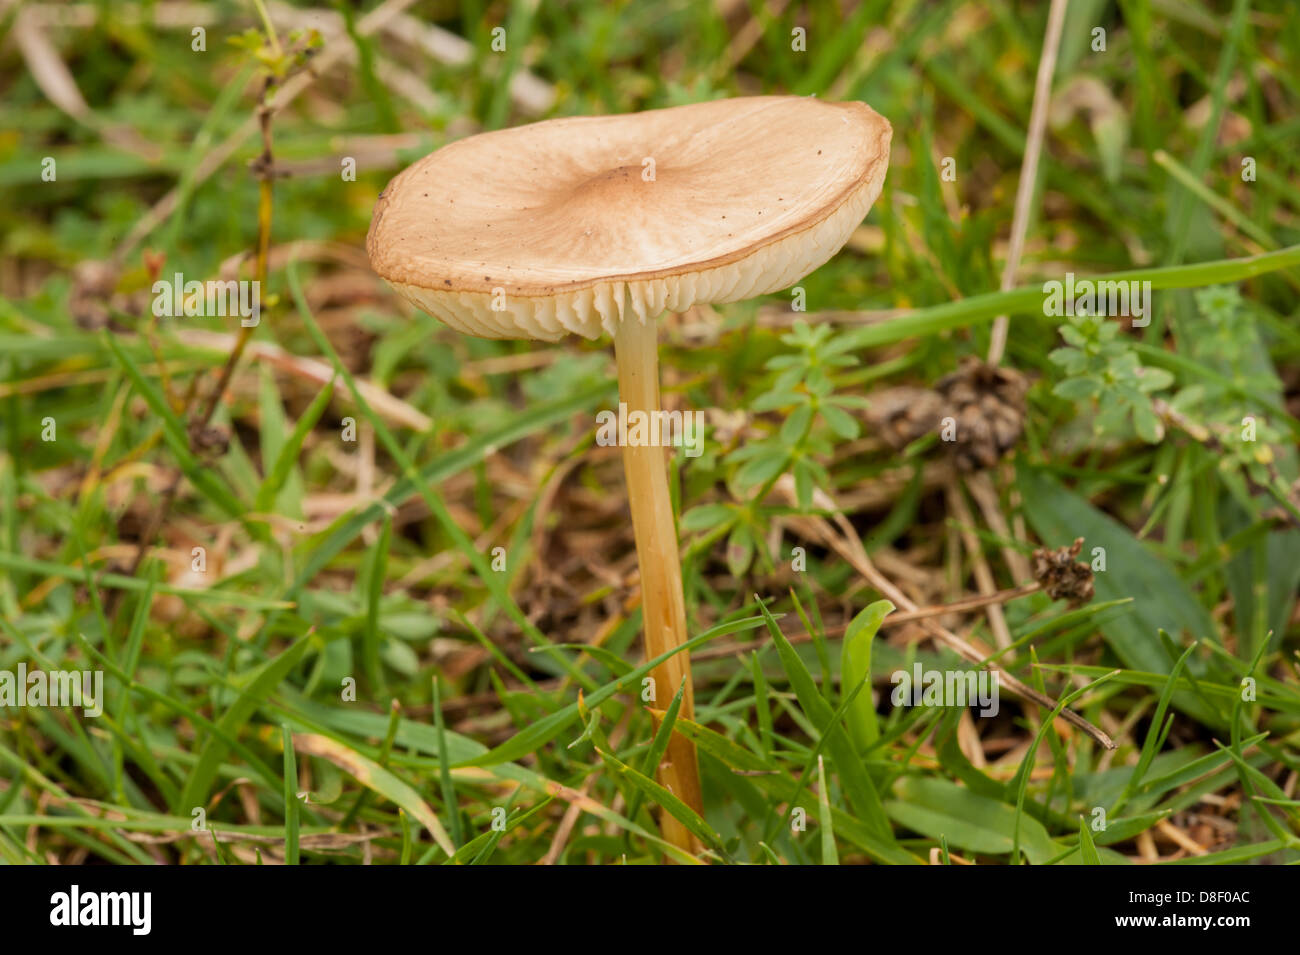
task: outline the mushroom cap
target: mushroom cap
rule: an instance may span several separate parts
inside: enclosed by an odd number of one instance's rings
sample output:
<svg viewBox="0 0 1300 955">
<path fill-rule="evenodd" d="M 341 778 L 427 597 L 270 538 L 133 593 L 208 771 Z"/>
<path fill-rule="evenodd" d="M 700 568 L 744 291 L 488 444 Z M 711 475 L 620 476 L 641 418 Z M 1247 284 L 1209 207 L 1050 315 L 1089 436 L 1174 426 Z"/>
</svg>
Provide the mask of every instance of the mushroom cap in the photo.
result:
<svg viewBox="0 0 1300 955">
<path fill-rule="evenodd" d="M 488 338 L 525 338 L 554 341 L 569 333 L 596 338 L 630 316 L 645 321 L 701 303 L 735 302 L 788 287 L 825 262 L 843 245 L 880 193 L 887 166 L 892 127 L 885 119 L 861 102 L 832 103 L 795 96 L 757 96 L 611 116 L 564 118 L 472 136 L 430 153 L 394 178 L 378 199 L 366 244 L 372 267 L 409 301 L 462 332 Z"/>
</svg>

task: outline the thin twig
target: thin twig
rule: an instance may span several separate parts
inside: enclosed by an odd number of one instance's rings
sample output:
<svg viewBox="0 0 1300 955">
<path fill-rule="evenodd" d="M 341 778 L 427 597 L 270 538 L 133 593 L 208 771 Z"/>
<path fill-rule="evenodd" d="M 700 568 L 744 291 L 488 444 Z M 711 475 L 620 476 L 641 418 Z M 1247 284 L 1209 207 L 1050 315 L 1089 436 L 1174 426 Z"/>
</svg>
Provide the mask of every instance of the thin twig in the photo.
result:
<svg viewBox="0 0 1300 955">
<path fill-rule="evenodd" d="M 1040 155 L 1049 109 L 1052 79 L 1054 74 L 1068 0 L 1052 0 L 1044 41 L 1044 46 L 1038 69 L 1029 127 L 1015 204 L 1008 256 L 1001 276 L 1000 291 L 1012 289 L 1021 261 L 1035 187 Z M 996 365 L 1002 360 L 1007 340 L 1009 317 L 1004 314 L 996 317 L 992 330 L 987 362 Z"/>
<path fill-rule="evenodd" d="M 997 493 L 987 472 L 970 473 L 965 479 L 966 487 L 982 513 L 988 526 L 992 532 L 1008 540 L 1017 539 L 1001 510 Z M 1032 578 L 1032 573 L 1027 560 L 1023 554 L 1010 545 L 1003 544 L 1001 548 L 1005 563 L 1012 576 L 1013 581 L 1024 581 Z"/>
<path fill-rule="evenodd" d="M 954 479 L 947 487 L 948 503 L 958 523 L 958 532 L 962 545 L 970 560 L 972 572 L 980 594 L 992 594 L 997 589 L 992 570 L 985 556 L 975 531 L 974 517 L 964 497 L 960 482 Z M 992 603 L 986 608 L 986 614 L 998 648 L 1004 650 L 1011 646 L 1013 641 L 1000 604 Z"/>
</svg>

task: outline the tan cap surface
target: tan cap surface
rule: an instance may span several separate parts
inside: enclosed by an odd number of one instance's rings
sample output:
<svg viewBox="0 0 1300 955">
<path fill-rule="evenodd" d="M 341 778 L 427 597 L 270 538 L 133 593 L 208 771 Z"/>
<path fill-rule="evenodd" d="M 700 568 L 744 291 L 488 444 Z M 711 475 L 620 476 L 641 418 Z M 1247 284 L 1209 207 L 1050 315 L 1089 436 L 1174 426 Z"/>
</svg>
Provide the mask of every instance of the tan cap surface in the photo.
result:
<svg viewBox="0 0 1300 955">
<path fill-rule="evenodd" d="M 802 97 L 768 96 L 730 99 L 626 115 L 558 119 L 470 137 L 434 152 L 395 177 L 378 200 L 366 245 L 373 268 L 410 301 L 463 332 L 485 337 L 555 340 L 571 332 L 590 338 L 612 332 L 626 316 L 650 321 L 667 308 L 678 312 L 695 304 L 737 301 L 788 287 L 829 259 L 843 244 L 879 195 L 887 167 L 891 130 L 889 123 L 863 103 L 829 103 Z"/>
</svg>

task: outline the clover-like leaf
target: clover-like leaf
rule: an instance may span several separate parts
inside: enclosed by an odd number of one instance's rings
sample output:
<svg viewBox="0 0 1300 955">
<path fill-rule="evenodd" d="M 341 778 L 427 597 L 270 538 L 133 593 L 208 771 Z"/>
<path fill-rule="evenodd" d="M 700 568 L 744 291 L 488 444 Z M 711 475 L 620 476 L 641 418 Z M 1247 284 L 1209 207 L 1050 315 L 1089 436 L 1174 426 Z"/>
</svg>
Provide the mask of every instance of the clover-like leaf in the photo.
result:
<svg viewBox="0 0 1300 955">
<path fill-rule="evenodd" d="M 731 574 L 738 578 L 744 575 L 752 563 L 754 555 L 754 538 L 750 526 L 743 522 L 739 522 L 733 527 L 728 538 L 726 549 L 726 563 Z"/>
<path fill-rule="evenodd" d="M 789 462 L 790 456 L 787 449 L 779 445 L 765 444 L 761 449 L 742 465 L 735 475 L 735 481 L 741 487 L 746 488 L 759 485 L 775 477 L 783 471 Z"/>
<path fill-rule="evenodd" d="M 1056 396 L 1070 400 L 1081 400 L 1093 398 L 1100 394 L 1103 389 L 1103 383 L 1097 378 L 1093 376 L 1083 376 L 1066 379 L 1060 382 L 1052 389 L 1052 393 Z"/>
<path fill-rule="evenodd" d="M 711 530 L 735 520 L 738 516 L 736 510 L 727 504 L 703 504 L 692 508 L 682 515 L 680 523 L 681 530 L 688 532 L 694 532 Z"/>
<path fill-rule="evenodd" d="M 819 406 L 820 413 L 827 424 L 838 436 L 846 440 L 856 439 L 860 433 L 860 425 L 856 419 L 836 405 L 830 402 L 825 402 Z"/>
<path fill-rule="evenodd" d="M 813 410 L 810 404 L 804 403 L 795 408 L 793 412 L 784 421 L 780 430 L 780 440 L 788 446 L 792 446 L 802 439 L 811 424 L 813 414 Z"/>
<path fill-rule="evenodd" d="M 1141 439 L 1151 444 L 1158 443 L 1164 437 L 1164 425 L 1148 403 L 1133 403 L 1133 421 L 1136 432 Z"/>
</svg>

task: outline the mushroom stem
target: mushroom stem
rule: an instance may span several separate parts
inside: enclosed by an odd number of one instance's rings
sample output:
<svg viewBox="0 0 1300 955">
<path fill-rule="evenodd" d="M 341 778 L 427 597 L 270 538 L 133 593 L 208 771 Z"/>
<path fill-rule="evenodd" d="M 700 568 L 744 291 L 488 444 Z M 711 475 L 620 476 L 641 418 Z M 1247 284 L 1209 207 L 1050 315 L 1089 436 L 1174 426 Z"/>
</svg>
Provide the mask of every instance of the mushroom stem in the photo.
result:
<svg viewBox="0 0 1300 955">
<path fill-rule="evenodd" d="M 665 449 L 652 439 L 635 446 L 623 436 L 623 459 L 640 572 L 646 656 L 652 658 L 684 644 L 687 638 L 680 557 L 666 470 Z M 620 396 L 630 421 L 636 412 L 644 413 L 648 434 L 656 434 L 660 409 L 657 322 L 629 317 L 620 322 L 614 337 Z M 658 770 L 659 782 L 699 814 L 703 811 L 695 747 L 691 740 L 674 731 Z M 656 707 L 665 708 L 685 678 L 685 687 L 679 718 L 693 719 L 693 694 L 688 651 L 681 651 L 653 670 Z M 677 820 L 664 811 L 659 822 L 666 841 L 692 852 L 700 850 L 699 841 Z"/>
</svg>

